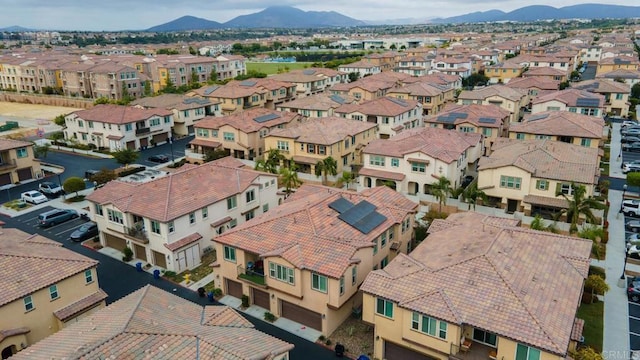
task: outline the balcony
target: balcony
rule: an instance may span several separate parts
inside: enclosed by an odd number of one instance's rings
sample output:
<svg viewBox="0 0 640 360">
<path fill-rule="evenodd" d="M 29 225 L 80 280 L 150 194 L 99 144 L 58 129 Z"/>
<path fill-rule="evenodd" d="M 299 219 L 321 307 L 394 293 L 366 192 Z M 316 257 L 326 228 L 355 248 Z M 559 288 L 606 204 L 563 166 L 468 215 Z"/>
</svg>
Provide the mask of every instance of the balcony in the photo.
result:
<svg viewBox="0 0 640 360">
<path fill-rule="evenodd" d="M 143 128 L 136 128 L 135 132 L 136 134 L 137 135 L 146 134 L 150 133 L 150 129 L 149 127 L 145 127 Z"/>
<path fill-rule="evenodd" d="M 455 344 L 451 344 L 451 353 L 449 357 L 450 360 L 497 360 L 497 349 L 486 345 L 469 340 L 467 340 L 467 346 L 459 346 Z"/>
<path fill-rule="evenodd" d="M 254 262 L 248 260 L 246 268 L 241 265 L 237 266 L 238 278 L 252 283 L 257 285 L 266 286 L 266 279 L 265 279 L 263 263 L 260 259 Z"/>
<path fill-rule="evenodd" d="M 124 227 L 125 232 L 127 236 L 131 238 L 135 241 L 140 242 L 145 244 L 149 243 L 149 241 L 146 232 L 142 223 L 143 222 L 137 222 L 139 223 L 134 223 L 134 227 Z"/>
<path fill-rule="evenodd" d="M 4 170 L 13 168 L 17 167 L 16 160 L 14 159 L 10 159 L 6 161 L 0 159 L 0 170 Z"/>
</svg>

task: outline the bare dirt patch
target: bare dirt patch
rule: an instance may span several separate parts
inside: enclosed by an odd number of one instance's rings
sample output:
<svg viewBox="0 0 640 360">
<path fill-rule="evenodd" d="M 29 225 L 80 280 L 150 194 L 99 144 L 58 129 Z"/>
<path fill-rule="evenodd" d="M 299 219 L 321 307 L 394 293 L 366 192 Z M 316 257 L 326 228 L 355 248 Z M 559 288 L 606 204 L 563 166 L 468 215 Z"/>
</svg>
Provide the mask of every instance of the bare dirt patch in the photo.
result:
<svg viewBox="0 0 640 360">
<path fill-rule="evenodd" d="M 350 317 L 327 338 L 330 340 L 331 348 L 338 342 L 344 345 L 349 357 L 356 358 L 362 354 L 367 355 L 373 353 L 374 334 L 373 327 L 363 322 L 362 320 Z"/>
<path fill-rule="evenodd" d="M 0 102 L 0 116 L 13 117 L 29 119 L 35 119 L 52 120 L 57 116 L 63 114 L 65 115 L 77 110 L 82 110 L 79 108 L 73 108 L 35 104 L 30 104 L 7 102 Z"/>
</svg>

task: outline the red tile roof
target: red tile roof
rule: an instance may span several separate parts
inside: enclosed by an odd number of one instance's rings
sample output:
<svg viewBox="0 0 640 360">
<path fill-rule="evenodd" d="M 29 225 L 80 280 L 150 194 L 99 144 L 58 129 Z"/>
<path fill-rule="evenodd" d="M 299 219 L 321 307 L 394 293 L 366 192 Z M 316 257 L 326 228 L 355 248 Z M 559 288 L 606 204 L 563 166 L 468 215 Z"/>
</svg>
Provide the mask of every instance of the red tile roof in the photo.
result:
<svg viewBox="0 0 640 360">
<path fill-rule="evenodd" d="M 72 113 L 79 118 L 87 121 L 91 121 L 115 124 L 124 124 L 147 120 L 152 117 L 157 116 L 173 116 L 173 113 L 169 110 L 159 108 L 143 109 L 137 107 L 102 104 L 89 109 L 76 111 Z"/>
<path fill-rule="evenodd" d="M 83 298 L 63 308 L 57 310 L 53 312 L 54 316 L 59 320 L 64 322 L 76 315 L 95 306 L 105 300 L 108 296 L 103 290 L 99 289 L 98 291 Z"/>
<path fill-rule="evenodd" d="M 163 244 L 166 248 L 172 251 L 174 251 L 178 249 L 198 241 L 198 240 L 202 239 L 202 234 L 201 236 L 198 232 L 188 235 L 177 241 L 169 244 Z"/>
</svg>

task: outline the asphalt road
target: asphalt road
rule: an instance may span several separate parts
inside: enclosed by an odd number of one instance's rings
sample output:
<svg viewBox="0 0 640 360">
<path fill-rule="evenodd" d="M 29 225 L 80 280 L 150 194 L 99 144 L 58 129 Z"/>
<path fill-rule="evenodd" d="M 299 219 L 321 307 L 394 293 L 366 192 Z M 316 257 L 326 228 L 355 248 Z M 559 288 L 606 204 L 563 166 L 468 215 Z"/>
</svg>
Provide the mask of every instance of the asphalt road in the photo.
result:
<svg viewBox="0 0 640 360">
<path fill-rule="evenodd" d="M 99 261 L 97 269 L 100 287 L 108 294 L 107 305 L 146 285 L 151 284 L 166 291 L 171 292 L 185 299 L 201 305 L 211 304 L 208 299 L 199 297 L 197 293 L 191 290 L 175 284 L 164 279 L 154 279 L 152 275 L 146 272 L 137 272 L 135 268 L 122 262 L 68 240 L 70 233 L 84 223 L 82 219 L 78 218 L 44 229 L 38 227 L 36 222 L 38 214 L 53 209 L 51 206 L 13 218 L 2 217 L 6 228 L 17 228 L 31 234 L 37 233 L 61 243 L 66 247 L 78 253 Z M 259 330 L 295 345 L 294 350 L 290 352 L 290 359 L 308 359 L 312 360 L 331 359 L 335 358 L 334 352 L 310 342 L 256 318 L 243 314 Z"/>
<path fill-rule="evenodd" d="M 581 80 L 591 80 L 595 79 L 597 65 L 588 65 L 585 70 L 581 75 Z"/>
</svg>

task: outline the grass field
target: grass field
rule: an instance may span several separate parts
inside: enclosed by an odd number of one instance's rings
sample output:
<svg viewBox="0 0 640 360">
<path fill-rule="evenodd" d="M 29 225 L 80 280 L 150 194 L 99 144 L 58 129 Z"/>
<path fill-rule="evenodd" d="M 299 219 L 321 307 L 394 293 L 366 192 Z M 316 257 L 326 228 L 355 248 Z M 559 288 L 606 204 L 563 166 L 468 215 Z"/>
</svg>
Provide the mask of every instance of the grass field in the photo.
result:
<svg viewBox="0 0 640 360">
<path fill-rule="evenodd" d="M 255 71 L 267 74 L 267 75 L 276 74 L 280 71 L 285 72 L 285 68 L 288 68 L 288 70 L 303 69 L 311 66 L 311 62 L 280 63 L 273 63 L 251 62 L 247 62 L 246 65 L 247 71 L 255 70 Z"/>
<path fill-rule="evenodd" d="M 585 320 L 585 324 L 583 332 L 583 336 L 585 337 L 585 344 L 592 347 L 598 352 L 602 352 L 603 330 L 603 319 L 604 303 L 602 301 L 592 304 L 581 304 L 575 317 Z"/>
</svg>

